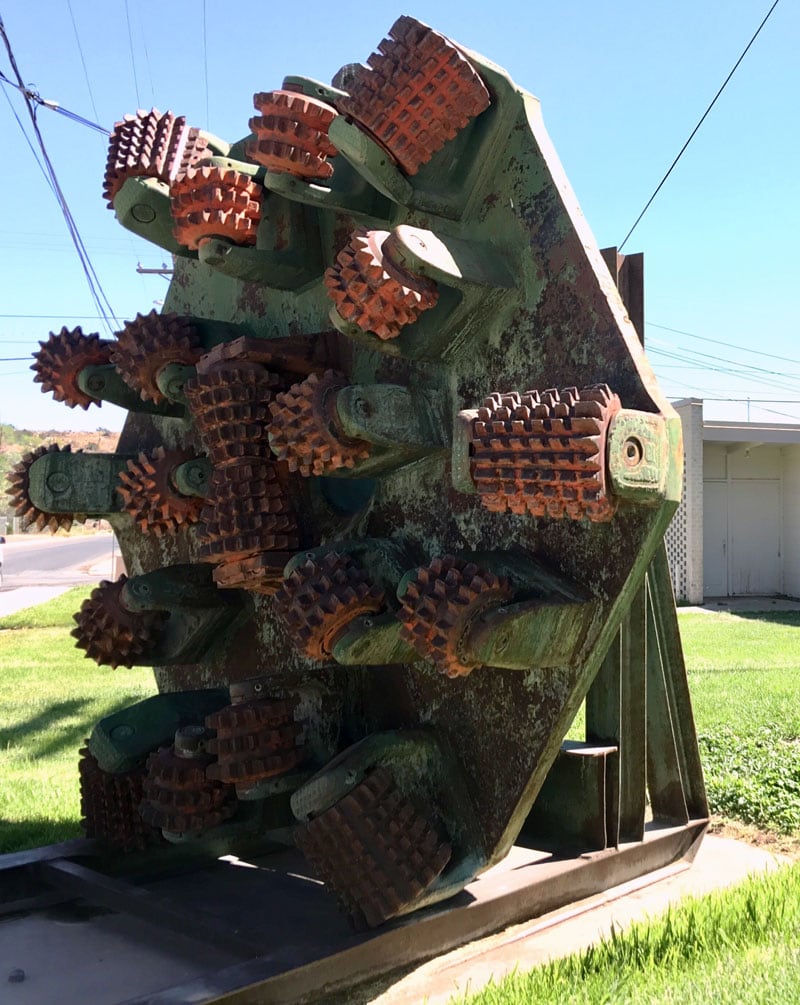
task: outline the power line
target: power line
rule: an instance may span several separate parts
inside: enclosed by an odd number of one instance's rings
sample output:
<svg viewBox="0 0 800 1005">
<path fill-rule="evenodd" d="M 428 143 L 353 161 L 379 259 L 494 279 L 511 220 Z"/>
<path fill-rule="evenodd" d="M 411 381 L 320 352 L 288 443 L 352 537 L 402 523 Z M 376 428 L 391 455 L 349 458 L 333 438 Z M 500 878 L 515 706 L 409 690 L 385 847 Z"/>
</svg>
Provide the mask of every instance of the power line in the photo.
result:
<svg viewBox="0 0 800 1005">
<path fill-rule="evenodd" d="M 675 167 L 722 93 L 776 7 L 780 0 L 775 0 L 765 16 L 719 89 L 654 191 L 618 248 L 620 253 L 630 237 L 672 172 Z"/>
<path fill-rule="evenodd" d="M 59 182 L 53 165 L 48 153 L 37 119 L 37 106 L 28 94 L 1 16 L 0 18 L 0 34 L 3 40 L 11 67 L 23 94 L 25 105 L 32 122 L 33 129 L 50 182 L 75 247 L 93 299 L 109 330 L 113 331 L 109 316 L 118 324 L 108 299 L 97 275 Z"/>
<path fill-rule="evenodd" d="M 67 0 L 67 5 L 69 14 L 72 24 L 77 46 L 79 53 L 91 105 L 96 119 L 100 118 L 94 99 L 86 62 L 72 6 L 71 0 Z"/>
<path fill-rule="evenodd" d="M 646 326 L 687 336 L 701 341 L 723 346 L 738 351 L 800 365 L 800 359 L 791 358 L 779 355 L 769 353 L 759 350 L 755 350 L 728 342 L 698 335 L 684 330 L 681 330 L 647 321 Z"/>
<path fill-rule="evenodd" d="M 135 90 L 137 101 L 137 107 L 141 107 L 141 102 L 139 90 L 138 79 L 136 69 L 130 17 L 129 5 L 128 0 L 125 0 L 125 10 L 132 68 L 134 80 Z"/>
<path fill-rule="evenodd" d="M 19 117 L 5 89 L 2 92 L 21 131 L 32 154 L 49 187 L 53 190 L 52 184 L 48 176 L 45 168 L 32 142 L 29 137 L 22 121 Z"/>
<path fill-rule="evenodd" d="M 753 383 L 762 384 L 784 390 L 797 391 L 797 386 L 788 385 L 778 380 L 761 377 L 756 373 L 748 372 L 742 377 L 739 371 L 734 370 L 729 367 L 705 365 L 704 369 L 713 372 L 723 373 L 741 380 L 747 380 Z M 676 353 L 651 348 L 648 354 L 659 355 L 681 362 L 694 363 L 698 361 Z"/>
<path fill-rule="evenodd" d="M 21 82 L 15 83 L 0 71 L 0 82 L 17 90 L 25 97 L 26 101 L 31 102 L 37 106 L 47 108 L 108 137 L 109 131 L 102 126 L 66 108 L 59 103 L 51 99 L 43 99 L 35 89 L 25 85 Z"/>
<path fill-rule="evenodd" d="M 98 314 L 69 315 L 61 314 L 26 314 L 0 313 L 0 318 L 19 319 L 53 319 L 57 320 L 61 319 L 68 320 L 104 319 L 104 314 Z"/>
<path fill-rule="evenodd" d="M 800 380 L 800 374 L 788 374 L 782 371 L 775 371 L 753 365 L 730 360 L 722 359 L 718 356 L 716 356 L 690 349 L 684 349 L 671 346 L 669 350 L 655 348 L 651 351 L 664 354 L 676 350 L 681 353 L 690 354 L 689 362 L 696 361 L 692 358 L 708 359 L 719 362 L 742 366 L 747 373 L 762 373 L 771 376 L 790 379 L 796 377 Z M 708 369 L 715 369 L 711 366 L 707 366 Z M 686 355 L 681 358 L 686 359 Z"/>
</svg>

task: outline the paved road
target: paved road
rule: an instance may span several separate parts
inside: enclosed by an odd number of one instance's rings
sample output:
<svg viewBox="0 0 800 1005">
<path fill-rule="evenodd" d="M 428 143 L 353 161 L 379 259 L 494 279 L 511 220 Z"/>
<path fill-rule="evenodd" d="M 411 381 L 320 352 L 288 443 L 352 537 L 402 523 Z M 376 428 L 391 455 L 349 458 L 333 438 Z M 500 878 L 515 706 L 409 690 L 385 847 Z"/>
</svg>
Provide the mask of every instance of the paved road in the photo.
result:
<svg viewBox="0 0 800 1005">
<path fill-rule="evenodd" d="M 74 585 L 93 585 L 103 578 L 110 578 L 113 534 L 103 534 L 68 537 L 53 537 L 49 535 L 27 535 L 8 538 L 4 546 L 3 581 L 0 587 L 0 616 L 46 601 Z"/>
</svg>

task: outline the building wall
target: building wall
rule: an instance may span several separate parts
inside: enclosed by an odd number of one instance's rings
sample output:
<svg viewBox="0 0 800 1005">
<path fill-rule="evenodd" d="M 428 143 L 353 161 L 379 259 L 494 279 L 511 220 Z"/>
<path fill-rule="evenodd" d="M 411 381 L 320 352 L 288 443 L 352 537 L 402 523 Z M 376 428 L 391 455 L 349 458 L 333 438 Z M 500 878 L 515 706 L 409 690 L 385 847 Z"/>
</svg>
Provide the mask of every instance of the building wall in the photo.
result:
<svg viewBox="0 0 800 1005">
<path fill-rule="evenodd" d="M 800 443 L 782 448 L 783 480 L 783 591 L 790 596 L 800 598 Z"/>
<path fill-rule="evenodd" d="M 683 433 L 684 459 L 683 491 L 680 504 L 666 533 L 665 539 L 676 600 L 692 603 L 701 603 L 703 598 L 703 420 L 702 400 L 698 399 L 687 399 L 674 405 L 681 419 Z"/>
</svg>

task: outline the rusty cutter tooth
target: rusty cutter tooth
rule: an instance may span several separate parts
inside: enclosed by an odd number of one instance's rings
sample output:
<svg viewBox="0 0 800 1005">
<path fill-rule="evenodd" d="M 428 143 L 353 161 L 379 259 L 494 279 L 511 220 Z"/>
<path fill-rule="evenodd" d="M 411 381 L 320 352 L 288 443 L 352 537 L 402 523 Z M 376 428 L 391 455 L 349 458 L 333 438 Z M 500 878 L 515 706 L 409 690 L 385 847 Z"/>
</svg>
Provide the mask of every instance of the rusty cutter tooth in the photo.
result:
<svg viewBox="0 0 800 1005">
<path fill-rule="evenodd" d="M 470 448 L 470 472 L 484 507 L 493 512 L 527 513 L 532 516 L 603 522 L 610 520 L 617 508 L 617 499 L 607 491 L 606 442 L 611 420 L 621 407 L 619 397 L 605 384 L 580 389 L 574 388 L 490 395 L 473 415 Z"/>
<path fill-rule="evenodd" d="M 206 726 L 215 732 L 215 737 L 208 742 L 208 749 L 217 759 L 207 767 L 207 777 L 235 785 L 238 791 L 249 789 L 266 779 L 285 774 L 299 767 L 308 757 L 307 749 L 301 741 L 303 726 L 294 720 L 294 706 L 287 701 L 265 697 L 231 704 L 206 718 Z"/>
<path fill-rule="evenodd" d="M 369 575 L 351 556 L 332 551 L 320 557 L 309 558 L 288 576 L 276 597 L 277 608 L 297 649 L 307 657 L 320 660 L 330 660 L 336 640 L 354 618 L 381 611 L 385 605 L 385 591 L 371 581 Z"/>
<path fill-rule="evenodd" d="M 86 836 L 123 852 L 143 851 L 160 839 L 159 833 L 144 822 L 137 811 L 143 796 L 144 766 L 129 771 L 115 774 L 102 770 L 87 745 L 79 751 L 79 763 L 81 826 Z"/>
<path fill-rule="evenodd" d="M 215 469 L 201 515 L 198 557 L 203 561 L 231 563 L 268 551 L 293 552 L 299 547 L 297 522 L 283 481 L 278 472 L 278 466 L 273 459 L 266 460 L 250 459 Z M 273 569 L 273 580 L 278 571 Z"/>
<path fill-rule="evenodd" d="M 114 582 L 101 581 L 74 616 L 77 627 L 70 632 L 76 640 L 76 647 L 86 650 L 86 656 L 93 659 L 100 665 L 132 667 L 140 656 L 151 651 L 157 641 L 168 615 L 160 611 L 137 613 L 129 611 L 123 604 L 120 595 L 128 577 L 124 575 Z"/>
<path fill-rule="evenodd" d="M 397 337 L 405 327 L 416 322 L 421 314 L 436 305 L 438 298 L 438 289 L 434 281 L 414 274 L 392 262 L 383 249 L 389 235 L 387 231 L 359 229 L 353 232 L 350 241 L 337 256 L 336 264 L 327 269 L 324 276 L 324 285 L 339 315 L 345 320 L 385 341 Z"/>
<path fill-rule="evenodd" d="M 46 445 L 24 455 L 9 473 L 7 478 L 8 492 L 12 509 L 22 520 L 23 528 L 34 526 L 39 532 L 46 528 L 54 533 L 61 529 L 69 531 L 75 521 L 85 519 L 85 515 L 62 513 L 54 514 L 43 511 L 34 505 L 30 497 L 30 467 L 42 456 L 55 452 L 71 453 L 71 446 L 60 447 L 56 444 Z"/>
<path fill-rule="evenodd" d="M 163 368 L 174 363 L 192 367 L 203 353 L 199 332 L 188 318 L 172 313 L 161 314 L 154 310 L 146 315 L 138 314 L 135 320 L 126 323 L 112 344 L 111 359 L 126 383 L 141 395 L 143 399 L 158 403 L 166 400 L 157 383 L 157 376 Z"/>
<path fill-rule="evenodd" d="M 268 406 L 281 382 L 279 377 L 258 363 L 230 362 L 216 366 L 207 372 L 198 374 L 185 383 L 184 391 L 190 411 L 204 446 L 214 465 L 219 466 L 257 458 L 266 460 L 272 457 L 266 433 L 270 415 Z"/>
<path fill-rule="evenodd" d="M 337 427 L 335 401 L 337 392 L 348 385 L 347 377 L 329 369 L 321 377 L 314 373 L 288 390 L 277 394 L 270 406 L 271 420 L 269 428 L 269 440 L 271 448 L 276 457 L 287 462 L 290 471 L 298 471 L 302 476 L 321 475 L 343 468 L 352 468 L 359 461 L 369 457 L 371 446 L 367 442 L 346 437 Z"/>
<path fill-rule="evenodd" d="M 398 616 L 402 623 L 401 636 L 425 658 L 433 661 L 442 673 L 451 678 L 467 675 L 481 664 L 470 656 L 467 644 L 470 630 L 475 621 L 489 609 L 500 606 L 512 598 L 512 590 L 508 581 L 472 563 L 450 556 L 433 559 L 429 566 L 419 568 L 407 587 Z"/>
<path fill-rule="evenodd" d="M 169 188 L 174 237 L 178 243 L 194 251 L 205 241 L 212 238 L 221 238 L 237 245 L 255 245 L 257 228 L 261 217 L 261 187 L 247 175 L 232 169 L 206 165 L 189 169 L 178 177 Z"/>
<path fill-rule="evenodd" d="M 167 451 L 161 445 L 148 454 L 140 453 L 137 460 L 128 460 L 127 471 L 120 473 L 118 491 L 123 500 L 124 508 L 143 532 L 160 537 L 166 534 L 174 534 L 183 527 L 198 522 L 204 499 L 197 496 L 185 496 L 178 491 L 172 478 L 174 470 L 181 464 L 196 458 L 193 450 L 181 450 Z"/>
<path fill-rule="evenodd" d="M 444 870 L 452 855 L 451 846 L 439 836 L 429 809 L 421 809 L 399 792 L 391 775 L 384 767 L 378 767 L 338 802 L 309 822 L 297 827 L 294 837 L 297 845 L 338 900 L 341 908 L 356 930 L 375 927 L 403 912 L 418 901 Z"/>
<path fill-rule="evenodd" d="M 86 410 L 92 403 L 100 405 L 101 401 L 84 392 L 78 384 L 78 376 L 85 367 L 104 365 L 110 363 L 111 343 L 94 333 L 84 334 L 80 326 L 72 330 L 62 327 L 59 333 L 50 333 L 48 341 L 39 343 L 40 349 L 33 354 L 35 361 L 31 368 L 35 372 L 34 381 L 42 385 L 42 392 L 52 392 L 55 400 L 63 402 L 70 408 L 80 407 Z"/>
<path fill-rule="evenodd" d="M 234 787 L 209 778 L 206 771 L 214 760 L 207 747 L 210 734 L 202 726 L 191 726 L 177 731 L 174 745 L 161 748 L 148 757 L 143 785 L 143 799 L 138 810 L 144 822 L 163 831 L 179 834 L 198 834 L 218 826 L 233 815 L 238 807 Z"/>
<path fill-rule="evenodd" d="M 176 177 L 207 155 L 207 140 L 198 129 L 187 126 L 185 116 L 175 116 L 170 110 L 162 114 L 156 108 L 148 112 L 140 110 L 135 115 L 128 115 L 116 123 L 110 137 L 107 161 L 102 194 L 112 210 L 114 197 L 129 177 L 153 177 L 169 185 Z"/>
<path fill-rule="evenodd" d="M 333 175 L 333 167 L 327 158 L 336 154 L 336 149 L 328 138 L 328 128 L 338 113 L 335 109 L 321 101 L 289 90 L 277 90 L 254 94 L 254 106 L 261 114 L 250 119 L 249 124 L 257 139 L 247 142 L 246 155 L 251 160 L 266 167 L 271 171 L 314 180 L 325 180 Z"/>
<path fill-rule="evenodd" d="M 488 107 L 491 99 L 485 84 L 470 62 L 451 41 L 412 17 L 402 16 L 394 24 L 376 52 L 369 57 L 368 66 L 358 66 L 348 87 L 349 95 L 337 101 L 338 110 L 352 118 L 375 138 L 392 156 L 407 174 L 412 175 L 476 116 Z"/>
</svg>

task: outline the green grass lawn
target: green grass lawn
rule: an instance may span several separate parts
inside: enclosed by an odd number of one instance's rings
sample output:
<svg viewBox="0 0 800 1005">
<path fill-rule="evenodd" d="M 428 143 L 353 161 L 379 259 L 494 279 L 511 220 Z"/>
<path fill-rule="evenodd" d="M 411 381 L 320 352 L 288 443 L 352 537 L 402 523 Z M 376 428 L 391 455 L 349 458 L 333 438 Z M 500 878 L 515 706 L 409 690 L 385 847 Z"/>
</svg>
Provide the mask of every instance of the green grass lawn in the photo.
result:
<svg viewBox="0 0 800 1005">
<path fill-rule="evenodd" d="M 156 691 L 150 669 L 116 670 L 99 667 L 74 646 L 72 617 L 89 591 L 81 587 L 39 607 L 0 619 L 0 677 L 4 682 L 4 697 L 0 707 L 0 853 L 53 842 L 80 835 L 77 754 L 95 721 L 115 710 L 126 706 Z"/>
<path fill-rule="evenodd" d="M 577 1003 L 588 1005 L 671 1003 L 683 1005 L 775 1005 L 800 1001 L 800 865 L 794 865 L 697 900 L 686 900 L 655 921 L 635 924 L 580 953 L 559 959 L 524 974 L 516 973 L 474 995 L 452 999 L 472 1005 L 515 1005 Z"/>
<path fill-rule="evenodd" d="M 800 833 L 800 612 L 772 612 L 762 615 L 704 614 L 679 614 L 679 618 L 711 812 L 786 834 Z"/>
</svg>

